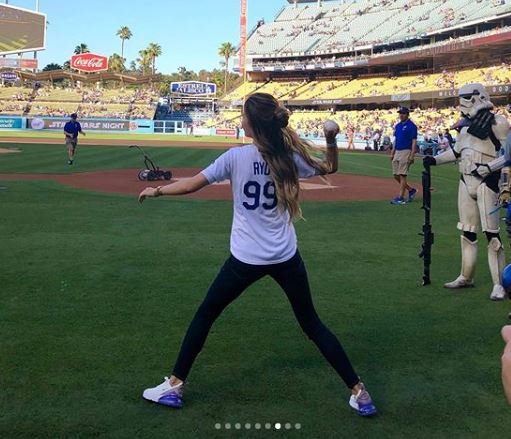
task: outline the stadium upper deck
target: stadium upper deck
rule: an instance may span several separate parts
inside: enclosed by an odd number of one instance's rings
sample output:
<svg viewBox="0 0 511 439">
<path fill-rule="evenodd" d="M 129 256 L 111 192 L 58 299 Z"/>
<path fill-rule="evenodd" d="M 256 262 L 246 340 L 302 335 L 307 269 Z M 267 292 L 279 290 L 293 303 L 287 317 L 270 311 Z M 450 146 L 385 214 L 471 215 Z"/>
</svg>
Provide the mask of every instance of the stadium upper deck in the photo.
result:
<svg viewBox="0 0 511 439">
<path fill-rule="evenodd" d="M 501 20 L 511 17 L 511 0 L 360 0 L 300 1 L 288 0 L 292 4 L 285 7 L 278 13 L 274 21 L 262 24 L 253 31 L 248 41 L 247 50 L 248 57 L 257 65 L 257 59 L 265 59 L 307 57 L 343 54 L 348 55 L 367 50 L 373 53 L 379 47 L 385 47 L 406 42 L 423 45 L 440 41 L 447 31 L 476 26 L 475 32 L 489 29 L 488 24 L 493 21 L 495 26 L 508 25 Z M 247 68 L 251 71 L 251 62 Z M 459 32 L 460 36 L 467 32 Z"/>
</svg>

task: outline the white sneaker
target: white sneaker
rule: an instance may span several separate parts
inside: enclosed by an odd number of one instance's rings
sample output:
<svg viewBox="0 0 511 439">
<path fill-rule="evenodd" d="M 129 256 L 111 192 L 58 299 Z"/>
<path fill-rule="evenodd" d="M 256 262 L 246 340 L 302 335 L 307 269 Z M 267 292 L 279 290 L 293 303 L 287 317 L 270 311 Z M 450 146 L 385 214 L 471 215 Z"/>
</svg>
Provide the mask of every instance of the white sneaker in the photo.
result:
<svg viewBox="0 0 511 439">
<path fill-rule="evenodd" d="M 507 294 L 505 290 L 502 285 L 496 284 L 493 288 L 490 297 L 491 300 L 496 301 L 500 301 L 506 298 Z"/>
<path fill-rule="evenodd" d="M 165 381 L 161 384 L 153 388 L 149 388 L 143 391 L 143 398 L 150 401 L 163 405 L 170 407 L 177 408 L 181 408 L 183 405 L 182 396 L 183 386 L 183 382 L 175 386 L 171 386 L 167 377 L 165 377 Z"/>
<path fill-rule="evenodd" d="M 364 384 L 360 382 L 361 390 L 355 395 L 351 395 L 349 402 L 350 407 L 357 411 L 358 415 L 366 417 L 376 415 L 377 410 L 374 404 L 370 395 L 365 388 Z"/>
<path fill-rule="evenodd" d="M 463 275 L 459 275 L 454 281 L 450 282 L 444 284 L 444 287 L 450 289 L 454 289 L 467 288 L 474 287 L 474 280 L 465 278 Z"/>
</svg>

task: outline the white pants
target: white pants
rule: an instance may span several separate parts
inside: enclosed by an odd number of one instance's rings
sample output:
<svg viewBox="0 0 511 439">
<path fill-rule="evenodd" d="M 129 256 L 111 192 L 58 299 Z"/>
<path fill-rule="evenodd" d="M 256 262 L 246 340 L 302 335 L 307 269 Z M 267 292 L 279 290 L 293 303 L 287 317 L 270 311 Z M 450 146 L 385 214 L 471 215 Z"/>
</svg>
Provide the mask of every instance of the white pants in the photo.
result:
<svg viewBox="0 0 511 439">
<path fill-rule="evenodd" d="M 500 209 L 498 209 L 498 194 L 493 191 L 484 183 L 482 183 L 480 179 L 470 175 L 463 175 L 464 182 L 460 180 L 458 196 L 458 204 L 459 218 L 458 229 L 464 232 L 471 232 L 476 233 L 480 229 L 484 232 L 495 233 L 499 233 L 500 213 Z"/>
</svg>

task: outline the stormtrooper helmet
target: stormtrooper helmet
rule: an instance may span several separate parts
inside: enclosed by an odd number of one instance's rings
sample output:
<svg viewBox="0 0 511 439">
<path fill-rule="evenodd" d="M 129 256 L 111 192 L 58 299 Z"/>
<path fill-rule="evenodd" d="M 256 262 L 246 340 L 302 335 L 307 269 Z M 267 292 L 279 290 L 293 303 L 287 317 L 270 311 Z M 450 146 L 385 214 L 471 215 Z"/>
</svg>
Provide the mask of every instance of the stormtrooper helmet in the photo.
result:
<svg viewBox="0 0 511 439">
<path fill-rule="evenodd" d="M 487 109 L 492 109 L 493 105 L 490 100 L 489 94 L 483 85 L 479 83 L 473 83 L 462 86 L 459 90 L 460 110 L 463 116 L 470 118 L 474 117 L 480 110 Z"/>
</svg>

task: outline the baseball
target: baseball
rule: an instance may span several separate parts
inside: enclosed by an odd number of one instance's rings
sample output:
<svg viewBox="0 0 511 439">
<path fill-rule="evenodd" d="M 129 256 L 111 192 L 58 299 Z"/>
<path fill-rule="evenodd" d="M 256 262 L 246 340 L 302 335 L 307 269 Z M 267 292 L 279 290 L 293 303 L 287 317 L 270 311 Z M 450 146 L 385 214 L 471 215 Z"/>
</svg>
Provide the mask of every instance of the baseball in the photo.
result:
<svg viewBox="0 0 511 439">
<path fill-rule="evenodd" d="M 339 126 L 335 121 L 329 120 L 324 123 L 324 128 L 325 134 L 337 134 L 339 131 Z"/>
</svg>

